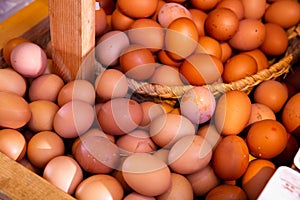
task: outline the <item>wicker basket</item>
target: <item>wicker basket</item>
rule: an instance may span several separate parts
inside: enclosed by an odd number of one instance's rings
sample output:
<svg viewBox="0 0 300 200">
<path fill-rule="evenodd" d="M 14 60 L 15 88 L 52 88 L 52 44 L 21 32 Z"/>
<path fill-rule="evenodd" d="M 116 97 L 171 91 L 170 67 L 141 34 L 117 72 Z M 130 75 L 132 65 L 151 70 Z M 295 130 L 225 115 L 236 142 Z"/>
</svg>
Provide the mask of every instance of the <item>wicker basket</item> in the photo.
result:
<svg viewBox="0 0 300 200">
<path fill-rule="evenodd" d="M 264 81 L 278 78 L 278 77 L 286 75 L 290 70 L 292 66 L 300 60 L 300 23 L 296 26 L 290 28 L 287 32 L 289 43 L 287 50 L 285 54 L 282 58 L 278 59 L 274 59 L 270 61 L 270 67 L 266 69 L 260 71 L 253 75 L 248 76 L 242 79 L 229 83 L 216 83 L 208 85 L 202 85 L 207 88 L 217 97 L 224 93 L 228 91 L 235 90 L 239 90 L 247 93 L 248 95 L 252 90 L 253 88 L 259 84 Z M 174 105 L 179 98 L 188 90 L 194 87 L 193 85 L 175 86 L 168 86 L 157 84 L 150 83 L 146 82 L 139 82 L 133 79 L 128 79 L 129 87 L 134 93 L 133 98 L 139 101 L 143 101 L 150 100 L 157 102 L 164 102 L 169 104 Z"/>
</svg>

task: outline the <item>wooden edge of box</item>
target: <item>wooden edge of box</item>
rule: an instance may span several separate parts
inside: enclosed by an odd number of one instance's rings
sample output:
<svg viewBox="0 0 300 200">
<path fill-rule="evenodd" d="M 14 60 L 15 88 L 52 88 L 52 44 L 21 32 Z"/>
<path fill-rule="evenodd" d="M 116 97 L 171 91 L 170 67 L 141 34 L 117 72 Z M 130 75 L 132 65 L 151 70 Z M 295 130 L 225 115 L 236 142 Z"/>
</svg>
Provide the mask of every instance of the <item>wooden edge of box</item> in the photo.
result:
<svg viewBox="0 0 300 200">
<path fill-rule="evenodd" d="M 0 152 L 0 199 L 9 200 L 11 199 L 16 200 L 24 200 L 29 199 L 33 200 L 36 199 L 40 200 L 45 199 L 75 200 L 75 198 L 63 191 L 58 188 L 40 176 L 31 171 L 17 162 L 11 159 L 4 154 Z"/>
</svg>

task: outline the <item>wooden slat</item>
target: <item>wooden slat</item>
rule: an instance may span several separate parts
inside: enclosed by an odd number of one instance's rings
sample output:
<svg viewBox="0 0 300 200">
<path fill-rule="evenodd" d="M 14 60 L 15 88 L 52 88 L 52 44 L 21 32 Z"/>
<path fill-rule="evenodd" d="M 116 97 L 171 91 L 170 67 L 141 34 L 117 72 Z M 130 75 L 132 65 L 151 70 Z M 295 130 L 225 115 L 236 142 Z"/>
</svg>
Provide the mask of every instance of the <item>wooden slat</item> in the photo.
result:
<svg viewBox="0 0 300 200">
<path fill-rule="evenodd" d="M 38 175 L 34 173 L 15 161 L 9 158 L 1 152 L 0 154 L 0 199 L 8 200 L 12 199 L 13 200 L 28 200 L 26 199 L 35 200 L 51 199 L 68 200 L 73 200 L 76 199 L 56 187 Z"/>
<path fill-rule="evenodd" d="M 50 31 L 52 47 L 52 57 L 55 71 L 67 82 L 76 78 L 90 79 L 93 71 L 93 60 L 95 59 L 89 59 L 83 67 L 83 63 L 88 55 L 93 58 L 93 49 L 95 45 L 95 0 L 64 0 L 60 1 L 56 0 L 49 0 Z"/>
</svg>

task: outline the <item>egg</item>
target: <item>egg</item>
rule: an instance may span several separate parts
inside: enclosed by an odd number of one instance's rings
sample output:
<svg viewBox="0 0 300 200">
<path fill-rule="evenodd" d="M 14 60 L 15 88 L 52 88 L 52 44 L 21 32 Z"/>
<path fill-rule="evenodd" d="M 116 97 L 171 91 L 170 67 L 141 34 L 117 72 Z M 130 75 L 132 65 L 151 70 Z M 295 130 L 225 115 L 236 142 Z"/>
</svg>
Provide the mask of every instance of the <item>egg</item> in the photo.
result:
<svg viewBox="0 0 300 200">
<path fill-rule="evenodd" d="M 253 96 L 254 96 L 254 102 L 259 103 L 266 105 L 270 108 L 276 113 L 280 111 L 281 110 L 288 99 L 288 93 L 287 89 L 281 82 L 274 80 L 266 80 L 260 84 L 255 88 Z"/>
<path fill-rule="evenodd" d="M 151 155 L 155 156 L 167 164 L 168 164 L 168 158 L 169 152 L 170 150 L 166 148 L 162 148 L 158 149 Z"/>
<path fill-rule="evenodd" d="M 209 124 L 205 124 L 199 127 L 196 134 L 201 136 L 207 140 L 209 142 L 213 149 L 217 146 L 218 143 L 222 138 L 220 134 L 217 130 L 215 126 L 211 123 Z"/>
<path fill-rule="evenodd" d="M 221 199 L 228 200 L 248 200 L 247 195 L 244 190 L 240 187 L 235 185 L 225 184 L 221 184 L 210 190 L 205 199 L 208 200 L 217 200 Z"/>
<path fill-rule="evenodd" d="M 143 113 L 143 117 L 141 122 L 140 124 L 140 128 L 143 128 L 148 129 L 151 122 L 157 117 L 163 114 L 165 114 L 165 111 L 162 105 L 161 104 L 155 103 L 151 101 L 144 101 L 146 102 L 141 102 L 140 104 L 142 108 Z"/>
<path fill-rule="evenodd" d="M 300 123 L 299 116 L 298 118 L 300 111 L 300 106 L 299 101 L 300 97 L 300 93 L 297 93 L 288 100 L 282 111 L 281 117 L 282 121 L 282 122 L 286 128 L 287 131 L 297 136 L 299 136 L 300 132 L 299 131 Z"/>
<path fill-rule="evenodd" d="M 192 18 L 196 26 L 198 31 L 198 35 L 200 36 L 204 36 L 205 34 L 205 21 L 207 17 L 207 13 L 201 10 L 193 8 L 190 8 L 189 10 L 190 14 L 191 12 Z"/>
<path fill-rule="evenodd" d="M 248 168 L 242 178 L 242 187 L 246 193 L 248 197 L 249 200 L 253 200 L 257 199 L 260 194 L 271 177 L 274 173 L 276 169 L 275 165 L 270 161 L 265 159 L 255 159 L 250 162 Z"/>
<path fill-rule="evenodd" d="M 222 55 L 222 50 L 219 42 L 213 38 L 208 36 L 200 36 L 198 42 L 198 47 L 195 52 L 196 53 L 206 53 L 210 55 L 212 55 L 220 59 L 221 59 Z"/>
<path fill-rule="evenodd" d="M 258 48 L 253 50 L 242 52 L 244 53 L 248 55 L 249 55 L 255 59 L 257 66 L 257 71 L 261 71 L 261 70 L 269 68 L 269 62 L 267 56 Z"/>
<path fill-rule="evenodd" d="M 163 114 L 157 117 L 152 121 L 150 123 L 149 131 L 151 138 L 154 142 L 156 144 L 161 147 L 169 148 L 171 147 L 179 140 L 183 137 L 189 135 L 194 135 L 195 133 L 195 128 L 191 121 L 187 118 L 181 115 L 180 115 L 168 113 L 167 114 Z M 176 126 L 173 125 L 176 124 Z"/>
<path fill-rule="evenodd" d="M 143 117 L 143 112 L 141 107 L 139 103 L 133 100 L 125 98 L 115 98 L 104 103 L 100 108 L 97 114 L 97 118 L 100 126 L 103 131 L 108 134 L 115 135 L 122 135 L 130 132 L 135 129 L 139 127 Z"/>
<path fill-rule="evenodd" d="M 249 148 L 249 150 L 254 156 L 258 158 L 269 159 L 274 157 L 280 154 L 285 148 L 287 144 L 288 139 L 288 135 L 286 130 L 284 126 L 279 122 L 275 120 L 269 119 L 267 119 L 253 123 L 247 133 L 246 141 Z"/>
<path fill-rule="evenodd" d="M 206 11 L 213 9 L 217 4 L 220 1 L 218 0 L 212 0 L 208 1 L 204 0 L 191 0 L 191 4 L 196 8 L 201 10 Z"/>
<path fill-rule="evenodd" d="M 171 184 L 172 179 L 170 170 L 168 166 L 162 161 L 156 157 L 151 155 L 147 153 L 136 153 L 126 157 L 122 165 L 122 174 L 126 182 L 134 191 L 143 195 L 150 196 L 157 196 L 162 194 L 167 191 Z"/>
<path fill-rule="evenodd" d="M 150 82 L 155 84 L 159 84 L 169 86 L 179 86 L 183 85 L 183 83 L 180 76 L 179 69 L 176 67 L 165 65 L 161 65 L 156 68 L 150 79 Z"/>
<path fill-rule="evenodd" d="M 25 77 L 34 78 L 39 76 L 45 72 L 47 65 L 47 58 L 46 54 L 42 48 L 38 45 L 32 42 L 22 42 L 13 49 L 10 56 L 11 64 L 14 69 L 18 72 Z"/>
<path fill-rule="evenodd" d="M 82 181 L 77 187 L 75 193 L 75 197 L 78 199 L 83 199 L 81 200 L 88 199 L 100 200 L 103 199 L 110 199 L 119 200 L 123 199 L 124 193 L 124 191 L 121 185 L 117 179 L 110 175 L 104 174 L 96 174 L 98 175 L 94 175 L 90 176 Z"/>
<path fill-rule="evenodd" d="M 24 136 L 23 137 L 22 133 L 17 130 L 6 128 L 4 128 L 0 130 L 0 152 L 1 152 L 11 159 L 17 161 L 19 161 L 25 156 L 27 147 L 27 143 Z"/>
<path fill-rule="evenodd" d="M 165 65 L 177 67 L 179 67 L 182 61 L 179 61 L 175 60 L 169 56 L 166 50 L 165 49 L 161 49 L 161 50 L 157 52 L 157 58 L 159 62 Z"/>
<path fill-rule="evenodd" d="M 156 10 L 158 4 L 158 0 L 144 0 L 146 1 L 133 0 L 129 2 L 125 0 L 118 0 L 117 5 L 121 12 L 122 12 L 126 15 L 133 18 L 146 18 L 151 16 Z"/>
<path fill-rule="evenodd" d="M 216 105 L 216 101 L 214 96 L 210 90 L 206 88 L 199 86 L 198 87 L 194 87 L 189 90 L 185 92 L 180 101 L 180 111 L 182 115 L 186 117 L 190 120 L 195 124 L 201 124 L 206 122 L 209 121 L 214 113 Z"/>
<path fill-rule="evenodd" d="M 107 19 L 105 10 L 100 8 L 101 9 L 96 9 L 95 12 L 95 35 L 98 36 L 102 35 L 107 29 Z"/>
<path fill-rule="evenodd" d="M 224 65 L 224 70 L 222 76 L 223 81 L 226 83 L 234 82 L 251 75 L 255 74 L 257 71 L 257 63 L 255 59 L 249 55 L 240 53 L 235 55 L 228 59 Z"/>
<path fill-rule="evenodd" d="M 72 195 L 75 191 L 75 190 L 78 185 L 83 179 L 83 172 L 79 165 L 72 157 L 63 155 L 55 157 L 48 162 L 44 169 L 43 176 L 43 178 L 50 182 L 50 183 L 54 185 L 65 192 Z"/>
<path fill-rule="evenodd" d="M 132 192 L 130 193 L 126 196 L 125 196 L 123 200 L 154 200 L 157 198 L 148 196 L 145 195 L 142 195 L 136 192 Z"/>
<path fill-rule="evenodd" d="M 0 87 L 0 91 L 12 92 L 15 93 L 20 96 L 24 96 L 27 90 L 27 84 L 26 79 L 19 74 L 19 73 L 14 70 L 10 68 L 1 68 L 0 71 L 0 80 L 1 84 Z"/>
<path fill-rule="evenodd" d="M 243 19 L 245 15 L 245 10 L 243 2 L 239 0 L 222 0 L 217 3 L 216 8 L 218 8 L 222 7 L 227 8 L 233 11 L 237 16 L 239 20 Z"/>
<path fill-rule="evenodd" d="M 265 34 L 265 38 L 263 42 L 259 48 L 267 55 L 270 56 L 279 56 L 283 54 L 286 50 L 288 46 L 288 39 L 285 31 L 280 25 L 273 23 L 266 23 L 265 25 L 264 23 L 266 33 Z"/>
<path fill-rule="evenodd" d="M 131 25 L 134 21 L 134 19 L 133 18 L 126 15 L 122 13 L 118 7 L 118 5 L 114 10 L 111 15 L 111 26 L 112 30 L 123 31 L 124 31 L 128 30 L 131 26 Z"/>
<path fill-rule="evenodd" d="M 211 165 L 211 163 L 204 168 L 191 174 L 186 175 L 186 177 L 191 184 L 193 191 L 194 195 L 198 197 L 204 197 L 209 191 L 217 186 L 221 183 L 221 179 L 216 175 Z"/>
<path fill-rule="evenodd" d="M 222 63 L 225 63 L 232 55 L 232 51 L 233 51 L 231 47 L 228 42 L 221 42 L 220 45 L 222 53 L 221 54 L 221 59 Z"/>
<path fill-rule="evenodd" d="M 4 46 L 3 47 L 2 54 L 3 52 L 3 58 L 6 63 L 11 66 L 11 62 L 10 58 L 12 50 L 19 44 L 25 42 L 29 42 L 31 41 L 25 38 L 19 37 L 15 37 L 17 38 L 13 38 L 6 42 Z"/>
<path fill-rule="evenodd" d="M 10 92 L 0 92 L 0 126 L 3 128 L 10 128 L 15 129 L 20 128 L 26 125 L 29 121 L 31 117 L 31 112 L 30 107 L 27 101 L 22 97 L 14 93 Z"/>
<path fill-rule="evenodd" d="M 194 54 L 190 56 L 181 63 L 180 68 L 179 70 L 182 76 L 183 81 L 188 84 L 199 86 L 203 85 L 210 84 L 218 80 L 221 76 L 223 72 L 223 64 L 220 59 L 214 56 L 203 53 Z"/>
<path fill-rule="evenodd" d="M 239 20 L 239 25 L 237 30 L 236 32 L 229 41 L 228 41 L 231 46 L 232 47 L 240 51 L 249 51 L 257 48 L 261 46 L 263 43 L 266 37 L 266 29 L 262 21 L 255 19 L 247 18 L 240 21 Z"/>
<path fill-rule="evenodd" d="M 247 169 L 249 160 L 249 151 L 246 143 L 242 137 L 235 135 L 230 135 L 222 138 L 222 139 L 218 144 L 214 151 L 212 159 L 212 166 L 217 176 L 223 180 L 227 181 L 231 181 L 240 178 L 244 174 Z"/>
<path fill-rule="evenodd" d="M 28 91 L 28 97 L 30 101 L 42 100 L 46 100 L 51 101 L 55 103 L 57 102 L 58 95 L 61 89 L 64 85 L 64 83 L 63 79 L 59 76 L 55 74 L 44 74 L 32 80 Z"/>
<path fill-rule="evenodd" d="M 264 16 L 264 20 L 267 22 L 274 23 L 278 24 L 284 28 L 289 28 L 299 23 L 300 17 L 300 6 L 299 2 L 290 0 L 286 1 L 278 1 L 271 3 L 269 7 L 266 10 Z"/>
<path fill-rule="evenodd" d="M 178 140 L 171 148 L 169 153 L 168 158 L 169 167 L 175 172 L 182 174 L 191 174 L 197 171 L 202 169 L 208 165 L 211 160 L 212 156 L 212 148 L 210 144 L 202 136 L 196 135 L 187 135 Z"/>
<path fill-rule="evenodd" d="M 207 18 L 205 22 L 205 29 L 208 35 L 209 35 L 217 40 L 222 41 L 228 40 L 232 38 L 233 36 L 237 31 L 239 27 L 239 20 L 236 14 L 231 10 L 230 9 L 221 7 L 222 8 L 217 8 L 209 12 Z"/>
<path fill-rule="evenodd" d="M 266 119 L 271 119 L 276 120 L 276 116 L 274 112 L 271 108 L 264 104 L 258 103 L 252 103 L 251 106 L 251 114 L 249 120 L 248 125 L 252 124 L 258 121 L 260 121 Z"/>
<path fill-rule="evenodd" d="M 165 48 L 170 56 L 172 58 L 176 60 L 181 60 L 187 57 L 192 54 L 195 50 L 197 46 L 197 42 L 199 37 L 197 28 L 193 20 L 185 17 L 181 17 L 171 22 L 167 28 L 165 35 Z"/>
<path fill-rule="evenodd" d="M 63 139 L 54 132 L 50 131 L 42 131 L 37 133 L 29 140 L 27 148 L 27 156 L 30 162 L 36 167 L 43 169 L 50 160 L 57 156 L 59 156 L 63 155 L 65 151 L 65 147 Z"/>
<path fill-rule="evenodd" d="M 251 101 L 249 97 L 246 93 L 236 90 L 231 91 L 227 92 L 220 97 L 217 102 L 215 111 L 214 118 L 215 125 L 218 131 L 223 135 L 236 135 L 240 133 L 246 126 L 249 120 L 251 112 Z"/>
<path fill-rule="evenodd" d="M 253 1 L 242 0 L 242 3 L 244 7 L 244 17 L 247 19 L 261 19 L 263 16 L 264 15 L 267 4 L 265 3 L 268 1 L 264 0 L 251 0 Z"/>
</svg>

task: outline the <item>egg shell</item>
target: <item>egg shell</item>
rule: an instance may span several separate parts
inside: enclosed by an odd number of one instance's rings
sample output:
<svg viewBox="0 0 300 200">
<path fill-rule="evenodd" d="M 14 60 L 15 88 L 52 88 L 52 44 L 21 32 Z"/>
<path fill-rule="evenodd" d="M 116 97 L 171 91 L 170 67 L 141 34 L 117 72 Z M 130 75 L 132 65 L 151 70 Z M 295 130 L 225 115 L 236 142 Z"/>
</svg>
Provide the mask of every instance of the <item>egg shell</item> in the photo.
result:
<svg viewBox="0 0 300 200">
<path fill-rule="evenodd" d="M 221 184 L 210 190 L 206 197 L 206 200 L 212 200 L 227 199 L 246 200 L 248 199 L 246 194 L 244 190 L 240 187 L 235 185 L 225 184 Z"/>
<path fill-rule="evenodd" d="M 264 19 L 267 23 L 269 22 L 278 24 L 284 28 L 289 28 L 295 25 L 299 22 L 300 18 L 300 5 L 298 1 L 295 1 L 289 0 L 287 1 L 277 1 L 270 4 L 266 10 L 264 15 Z"/>
<path fill-rule="evenodd" d="M 24 96 L 26 91 L 27 91 L 27 84 L 26 79 L 19 74 L 19 73 L 14 70 L 10 68 L 1 68 L 0 71 L 0 80 L 1 84 L 0 87 L 0 91 L 11 92 L 15 93 L 20 96 Z"/>
<path fill-rule="evenodd" d="M 31 112 L 30 107 L 27 101 L 22 97 L 14 93 L 10 92 L 0 92 L 0 126 L 3 128 L 10 128 L 15 129 L 20 128 L 26 125 L 29 121 L 31 117 Z"/>
<path fill-rule="evenodd" d="M 194 192 L 195 196 L 202 197 L 206 195 L 210 190 L 217 186 L 221 183 L 221 179 L 216 175 L 211 165 L 211 163 L 204 168 L 191 174 L 186 175 L 186 177 L 191 184 L 193 189 L 193 194 Z"/>
<path fill-rule="evenodd" d="M 178 67 L 180 66 L 181 62 L 181 61 L 174 60 L 174 59 L 169 56 L 166 50 L 162 49 L 159 52 L 158 50 L 157 57 L 160 63 L 171 66 Z"/>
<path fill-rule="evenodd" d="M 75 138 L 85 133 L 91 126 L 94 120 L 95 115 L 94 110 L 92 106 L 86 102 L 77 100 L 73 100 L 65 104 L 61 107 L 59 109 L 56 113 L 53 120 L 53 125 L 54 131 L 62 137 L 65 138 Z"/>
<path fill-rule="evenodd" d="M 253 1 L 242 0 L 243 5 L 244 9 L 244 17 L 248 19 L 261 19 L 263 16 L 265 12 L 267 4 L 265 3 L 268 1 L 264 0 L 251 0 Z"/>
<path fill-rule="evenodd" d="M 142 195 L 136 192 L 132 192 L 130 193 L 126 196 L 125 196 L 123 200 L 154 200 L 157 198 L 153 197 Z"/>
<path fill-rule="evenodd" d="M 235 135 L 229 135 L 222 138 L 222 139 L 218 144 L 214 151 L 212 159 L 212 166 L 217 176 L 223 180 L 227 181 L 231 181 L 240 178 L 244 174 L 247 169 L 249 160 L 249 151 L 246 143 L 242 137 Z"/>
<path fill-rule="evenodd" d="M 212 148 L 210 144 L 201 136 L 197 135 L 189 135 L 181 138 L 174 144 L 170 150 L 168 158 L 169 167 L 175 172 L 182 174 L 190 174 L 202 169 L 207 166 L 210 161 L 212 157 Z"/>
<path fill-rule="evenodd" d="M 257 48 L 261 46 L 264 41 L 266 37 L 266 29 L 262 21 L 255 19 L 251 19 L 247 18 L 240 21 L 239 20 L 239 24 L 238 28 L 236 32 L 229 41 L 228 41 L 231 46 L 232 47 L 240 51 L 249 51 Z"/>
<path fill-rule="evenodd" d="M 179 69 L 176 67 L 174 67 L 166 65 L 161 65 L 156 68 L 150 79 L 151 84 L 152 83 L 164 85 L 169 86 L 178 86 L 183 85 L 183 83 L 180 76 Z"/>
<path fill-rule="evenodd" d="M 244 52 L 242 53 L 244 53 L 251 56 L 252 57 L 256 60 L 257 66 L 257 71 L 258 71 L 269 68 L 269 62 L 267 56 L 258 48 L 256 49 Z"/>
<path fill-rule="evenodd" d="M 199 127 L 196 134 L 201 136 L 207 140 L 209 142 L 213 149 L 217 146 L 218 142 L 221 141 L 222 138 L 220 134 L 217 130 L 215 126 L 213 124 L 209 123 L 210 124 L 205 124 Z"/>
<path fill-rule="evenodd" d="M 207 36 L 200 36 L 198 42 L 198 47 L 195 52 L 196 53 L 206 53 L 210 55 L 212 55 L 220 59 L 221 59 L 222 55 L 222 50 L 219 41 L 218 41 L 211 37 Z"/>
<path fill-rule="evenodd" d="M 43 176 L 43 178 L 50 182 L 52 184 L 59 188 L 67 193 L 72 195 L 75 191 L 75 190 L 78 185 L 83 179 L 83 172 L 80 167 L 79 165 L 72 157 L 63 155 L 62 156 L 58 156 L 54 158 L 49 161 L 44 169 Z"/>
<path fill-rule="evenodd" d="M 19 37 L 15 37 L 17 38 L 13 38 L 6 42 L 4 46 L 3 47 L 2 54 L 3 52 L 3 58 L 6 63 L 10 66 L 11 66 L 10 56 L 13 49 L 19 44 L 25 42 L 29 42 L 31 41 L 25 38 Z"/>
<path fill-rule="evenodd" d="M 94 174 L 103 173 L 107 173 L 111 172 L 114 168 L 118 167 L 120 160 L 119 149 L 116 144 L 112 143 L 109 139 L 101 136 L 89 135 L 91 136 L 81 138 L 81 139 L 77 145 L 74 150 L 74 156 L 76 160 L 83 169 L 87 172 Z"/>
<path fill-rule="evenodd" d="M 171 147 L 181 138 L 188 135 L 195 135 L 195 128 L 191 121 L 187 118 L 181 115 L 180 115 L 168 113 L 167 114 L 163 114 L 155 118 L 150 124 L 149 131 L 151 138 L 154 142 L 156 144 L 161 147 L 169 148 Z"/>
<path fill-rule="evenodd" d="M 171 173 L 169 167 L 162 161 L 156 157 L 151 155 L 147 153 L 135 153 L 126 158 L 125 159 L 122 165 L 122 174 L 127 184 L 135 191 L 143 195 L 150 196 L 156 196 L 162 194 L 167 191 L 171 184 Z"/>
<path fill-rule="evenodd" d="M 251 112 L 251 101 L 249 97 L 246 93 L 236 90 L 235 90 L 224 93 L 218 100 L 216 106 L 214 118 L 215 125 L 218 131 L 223 135 L 235 135 L 240 133 L 246 126 L 249 120 Z"/>
<path fill-rule="evenodd" d="M 204 11 L 208 11 L 212 9 L 216 6 L 219 1 L 220 0 L 208 0 L 210 1 L 204 0 L 191 0 L 191 4 L 196 8 Z"/>
<path fill-rule="evenodd" d="M 170 23 L 179 18 L 184 17 L 188 17 L 186 18 L 192 19 L 192 15 L 188 9 L 184 6 L 178 3 L 174 2 L 171 2 L 163 4 L 159 10 L 157 17 L 158 22 L 160 23 L 162 27 L 167 28 L 170 24 Z"/>
<path fill-rule="evenodd" d="M 153 17 L 149 17 L 152 19 L 158 22 L 158 14 L 162 6 L 166 4 L 167 2 L 163 0 L 158 0 L 158 4 L 156 10 L 152 16 Z"/>
<path fill-rule="evenodd" d="M 258 103 L 252 103 L 251 106 L 251 114 L 249 120 L 248 125 L 255 123 L 255 122 L 260 121 L 266 119 L 271 119 L 276 120 L 276 116 L 273 110 L 264 104 Z"/>
<path fill-rule="evenodd" d="M 45 70 L 47 66 L 47 58 L 46 54 L 42 48 L 36 44 L 31 42 L 22 42 L 13 49 L 11 53 L 10 58 L 11 64 L 14 69 L 25 77 L 34 78 L 40 76 Z"/>
<path fill-rule="evenodd" d="M 133 0 L 129 2 L 125 0 L 118 0 L 117 5 L 121 12 L 122 12 L 126 15 L 133 18 L 146 18 L 151 16 L 156 10 L 158 4 L 158 0 L 146 0 L 142 1 L 138 0 Z"/>
<path fill-rule="evenodd" d="M 0 152 L 4 154 L 13 160 L 18 161 L 22 159 L 25 156 L 27 147 L 27 143 L 22 133 L 17 130 L 5 128 L 0 130 Z"/>
<path fill-rule="evenodd" d="M 225 63 L 232 55 L 232 49 L 228 42 L 221 42 L 220 45 L 222 53 L 221 54 L 221 59 L 222 63 Z"/>
<path fill-rule="evenodd" d="M 245 11 L 244 6 L 242 1 L 238 0 L 222 0 L 221 2 L 220 0 L 216 6 L 216 8 L 224 7 L 225 8 L 231 9 L 237 16 L 239 20 L 243 19 L 245 15 Z"/>
<path fill-rule="evenodd" d="M 284 126 L 278 121 L 270 119 L 267 119 L 253 123 L 247 133 L 246 141 L 250 152 L 257 158 L 270 159 L 280 154 L 285 148 L 287 144 L 288 139 L 288 135 L 286 130 Z"/>
<path fill-rule="evenodd" d="M 118 7 L 118 5 L 114 10 L 111 15 L 111 26 L 112 30 L 123 31 L 124 31 L 128 30 L 131 26 L 131 25 L 134 21 L 134 19 L 122 13 Z"/>
<path fill-rule="evenodd" d="M 121 185 L 117 179 L 110 175 L 104 174 L 97 174 L 88 177 L 81 182 L 76 189 L 75 193 L 75 197 L 78 199 L 92 199 L 96 200 L 107 199 L 121 200 L 122 199 L 124 195 L 124 191 Z"/>
<path fill-rule="evenodd" d="M 102 35 L 107 29 L 107 20 L 106 13 L 104 9 L 96 9 L 95 12 L 95 35 L 98 36 Z"/>
<path fill-rule="evenodd" d="M 164 193 L 158 196 L 157 195 L 157 200 L 166 200 L 170 199 L 179 200 L 183 199 L 188 200 L 193 200 L 194 198 L 193 194 L 193 190 L 190 182 L 188 181 L 186 177 L 180 174 L 176 173 L 171 173 L 171 185 L 168 190 Z"/>
<path fill-rule="evenodd" d="M 28 92 L 28 96 L 30 101 L 43 100 L 48 100 L 56 103 L 58 95 L 61 89 L 64 85 L 64 82 L 62 78 L 55 74 L 44 74 L 32 80 L 30 84 Z"/>
<path fill-rule="evenodd" d="M 270 108 L 276 113 L 280 111 L 283 107 L 288 99 L 288 93 L 287 89 L 281 82 L 274 80 L 266 80 L 260 84 L 255 88 L 253 96 L 254 96 L 254 102 L 259 103 L 266 105 Z"/>
<path fill-rule="evenodd" d="M 205 21 L 207 17 L 207 13 L 201 10 L 193 8 L 190 8 L 189 10 L 192 16 L 192 18 L 196 26 L 198 31 L 198 35 L 200 36 L 204 36 L 205 34 Z"/>
<path fill-rule="evenodd" d="M 198 44 L 197 42 L 199 37 L 197 28 L 195 24 L 192 19 L 184 17 L 183 17 L 176 19 L 170 23 L 166 30 L 165 37 L 165 48 L 170 56 L 172 58 L 176 60 L 181 60 L 187 57 L 192 54 L 195 50 Z"/>
<path fill-rule="evenodd" d="M 144 101 L 146 102 L 141 102 L 140 104 L 142 108 L 143 112 L 143 118 L 140 124 L 140 128 L 145 128 L 145 129 L 149 128 L 150 123 L 157 117 L 163 114 L 165 114 L 165 110 L 161 104 L 155 103 L 151 101 Z"/>
<path fill-rule="evenodd" d="M 103 131 L 108 134 L 115 135 L 122 135 L 130 132 L 135 129 L 139 127 L 143 117 L 143 112 L 141 107 L 139 103 L 133 100 L 125 98 L 115 98 L 104 103 L 100 108 L 97 114 L 97 118 L 100 126 Z"/>
<path fill-rule="evenodd" d="M 286 128 L 287 131 L 295 135 L 295 136 L 299 136 L 300 134 L 300 120 L 298 116 L 299 116 L 300 110 L 300 93 L 297 93 L 289 99 L 283 109 L 281 117 L 282 121 L 282 122 Z"/>
<path fill-rule="evenodd" d="M 201 124 L 206 122 L 209 121 L 214 113 L 216 105 L 216 101 L 214 96 L 210 90 L 206 88 L 199 86 L 198 87 L 194 87 L 189 90 L 185 92 L 180 101 L 180 111 L 182 115 L 186 117 L 195 124 Z"/>
<path fill-rule="evenodd" d="M 265 159 L 255 159 L 250 162 L 248 167 L 245 173 L 242 178 L 242 187 L 246 193 L 248 197 L 249 200 L 253 200 L 257 199 L 260 194 L 271 177 L 274 173 L 276 169 L 275 165 L 270 161 Z"/>
<path fill-rule="evenodd" d="M 29 140 L 27 148 L 27 156 L 30 162 L 36 167 L 40 168 L 44 168 L 49 161 L 54 158 L 54 157 L 63 155 L 65 151 L 65 147 L 63 139 L 54 132 L 50 131 L 42 131 L 37 133 Z"/>
<path fill-rule="evenodd" d="M 168 157 L 170 149 L 164 148 L 159 148 L 161 149 L 157 149 L 152 155 L 157 157 L 161 160 L 167 164 L 168 164 Z"/>
</svg>

